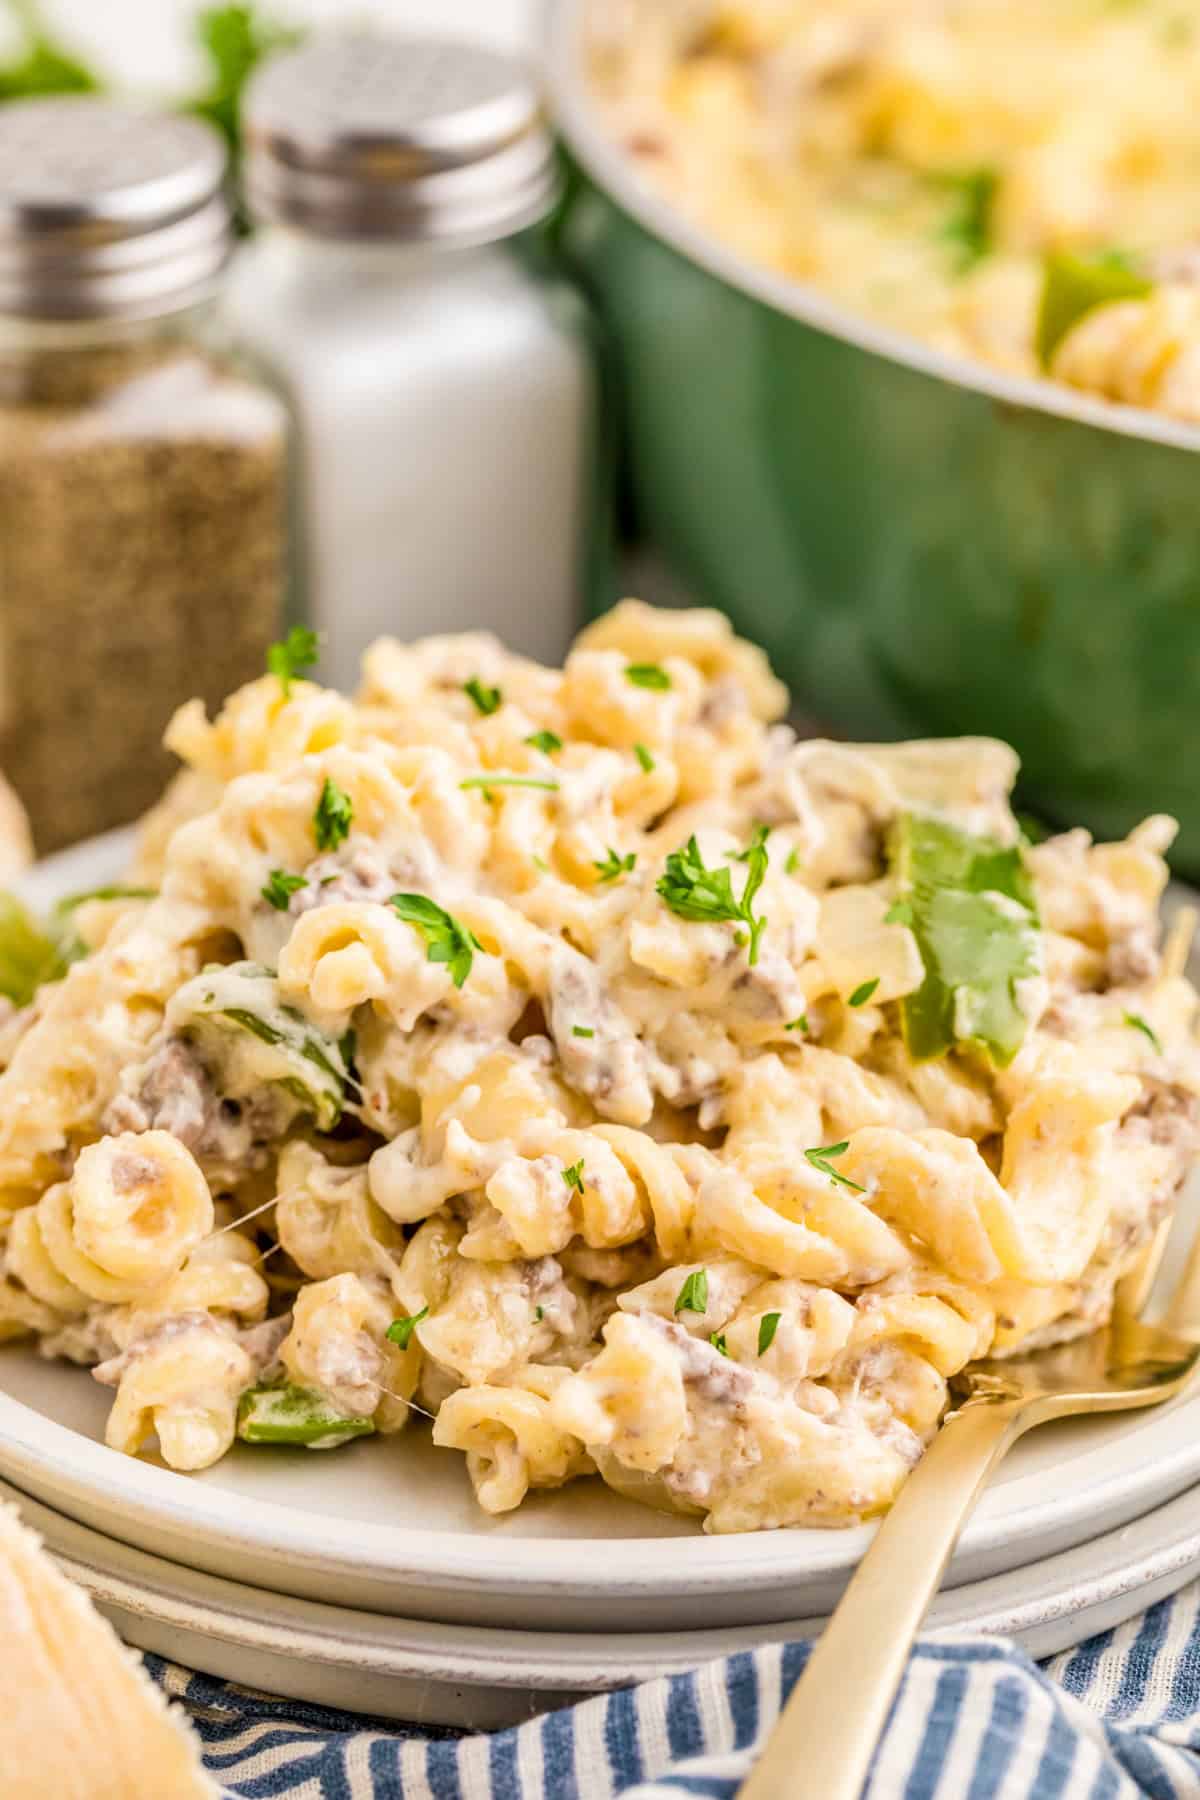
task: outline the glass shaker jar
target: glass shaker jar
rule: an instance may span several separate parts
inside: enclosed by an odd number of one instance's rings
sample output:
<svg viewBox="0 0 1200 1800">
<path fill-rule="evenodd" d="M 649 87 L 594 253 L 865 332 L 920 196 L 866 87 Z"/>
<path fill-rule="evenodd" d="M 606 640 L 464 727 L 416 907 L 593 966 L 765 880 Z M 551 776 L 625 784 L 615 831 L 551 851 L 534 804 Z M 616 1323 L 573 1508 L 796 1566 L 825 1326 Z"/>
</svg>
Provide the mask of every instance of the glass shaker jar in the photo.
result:
<svg viewBox="0 0 1200 1800">
<path fill-rule="evenodd" d="M 538 231 L 558 195 L 557 165 L 530 73 L 505 56 L 469 45 L 354 35 L 318 40 L 272 61 L 253 80 L 243 108 L 247 199 L 261 231 L 237 253 L 224 298 L 235 334 L 279 380 L 298 422 L 303 590 L 308 621 L 324 634 L 323 676 L 341 687 L 354 686 L 360 653 L 373 638 L 492 628 L 515 649 L 558 662 L 579 619 L 587 573 L 602 567 L 605 524 L 593 331 L 583 298 L 554 270 Z"/>
<path fill-rule="evenodd" d="M 19 102 L 0 108 L 0 764 L 27 805 L 43 852 L 130 819 L 157 797 L 172 768 L 160 737 L 173 708 L 196 693 L 215 707 L 233 687 L 261 671 L 265 647 L 278 633 L 286 574 L 286 411 L 278 396 L 217 346 L 211 299 L 231 244 L 224 151 L 216 134 L 196 120 L 153 114 L 89 96 Z"/>
</svg>

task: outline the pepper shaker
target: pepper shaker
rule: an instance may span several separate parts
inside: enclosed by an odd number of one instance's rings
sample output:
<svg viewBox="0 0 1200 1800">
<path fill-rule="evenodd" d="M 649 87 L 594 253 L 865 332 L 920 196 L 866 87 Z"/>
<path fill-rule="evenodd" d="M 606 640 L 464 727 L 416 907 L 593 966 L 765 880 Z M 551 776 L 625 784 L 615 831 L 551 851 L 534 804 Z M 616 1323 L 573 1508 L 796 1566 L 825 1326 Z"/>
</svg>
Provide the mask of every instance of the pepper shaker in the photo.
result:
<svg viewBox="0 0 1200 1800">
<path fill-rule="evenodd" d="M 220 348 L 213 333 L 212 295 L 231 245 L 224 151 L 217 135 L 199 122 L 78 95 L 0 107 L 0 763 L 31 812 L 38 847 L 45 851 L 130 819 L 157 797 L 173 766 L 160 740 L 172 708 L 198 692 L 212 705 L 258 671 L 281 617 L 286 575 L 286 411 L 277 395 Z"/>
</svg>

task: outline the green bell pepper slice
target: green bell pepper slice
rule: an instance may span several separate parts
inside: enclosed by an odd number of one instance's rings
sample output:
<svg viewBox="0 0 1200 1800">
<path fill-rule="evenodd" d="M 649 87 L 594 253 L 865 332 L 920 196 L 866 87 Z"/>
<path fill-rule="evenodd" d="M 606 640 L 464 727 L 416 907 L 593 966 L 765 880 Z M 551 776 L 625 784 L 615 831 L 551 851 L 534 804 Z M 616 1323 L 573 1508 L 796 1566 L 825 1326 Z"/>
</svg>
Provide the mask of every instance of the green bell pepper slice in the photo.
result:
<svg viewBox="0 0 1200 1800">
<path fill-rule="evenodd" d="M 1048 368 L 1061 341 L 1084 316 L 1100 307 L 1131 298 L 1143 298 L 1153 291 L 1154 284 L 1116 255 L 1089 258 L 1069 253 L 1056 253 L 1047 257 L 1036 329 L 1037 352 L 1043 368 Z"/>
<path fill-rule="evenodd" d="M 312 1449 L 333 1449 L 354 1438 L 374 1434 L 375 1426 L 372 1417 L 340 1417 L 326 1399 L 316 1391 L 290 1384 L 282 1386 L 257 1386 L 244 1391 L 239 1402 L 237 1436 L 247 1443 L 300 1446 Z"/>
<path fill-rule="evenodd" d="M 926 973 L 920 987 L 902 1001 L 902 1023 L 907 1049 L 915 1061 L 930 1060 L 963 1043 L 983 1052 L 997 1068 L 1008 1066 L 1022 1045 L 1028 1026 L 1020 984 L 1042 974 L 1041 938 L 1033 884 L 1019 845 L 969 833 L 941 817 L 908 812 L 899 818 L 889 847 L 893 869 L 899 879 L 906 908 L 906 920 L 917 941 Z"/>
</svg>

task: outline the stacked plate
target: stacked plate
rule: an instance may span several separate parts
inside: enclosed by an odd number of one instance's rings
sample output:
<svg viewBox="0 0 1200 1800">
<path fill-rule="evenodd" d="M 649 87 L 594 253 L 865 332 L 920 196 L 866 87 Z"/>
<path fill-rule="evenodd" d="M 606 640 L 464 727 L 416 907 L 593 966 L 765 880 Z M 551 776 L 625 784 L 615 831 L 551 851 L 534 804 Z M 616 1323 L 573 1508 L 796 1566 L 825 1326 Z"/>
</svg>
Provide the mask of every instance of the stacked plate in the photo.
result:
<svg viewBox="0 0 1200 1800">
<path fill-rule="evenodd" d="M 778 1532 L 718 1539 L 623 1500 L 593 1481 L 532 1497 L 518 1513 L 496 1521 L 478 1513 L 459 1455 L 436 1450 L 419 1423 L 396 1439 L 360 1441 L 327 1455 L 239 1445 L 218 1467 L 191 1477 L 108 1451 L 101 1438 L 109 1396 L 80 1371 L 11 1346 L 0 1353 L 0 1485 L 131 1642 L 202 1670 L 292 1696 L 394 1717 L 483 1728 L 514 1720 L 578 1696 L 819 1628 L 867 1543 L 871 1530 Z M 1120 1621 L 1182 1585 L 1200 1566 L 1200 1508 L 1187 1491 L 1200 1477 L 1200 1394 L 1154 1411 L 1066 1422 L 1026 1437 L 1001 1468 L 962 1540 L 931 1624 L 1014 1635 L 1044 1655 Z M 37 901 L 113 879 L 121 847 L 110 842 L 42 866 Z"/>
<path fill-rule="evenodd" d="M 818 1629 L 867 1540 L 868 1531 L 794 1531 L 711 1539 L 586 1483 L 531 1499 L 521 1513 L 499 1522 L 478 1517 L 458 1458 L 436 1450 L 423 1432 L 353 1445 L 327 1457 L 240 1447 L 218 1468 L 194 1478 L 115 1455 L 98 1442 L 107 1397 L 81 1374 L 12 1349 L 0 1356 L 0 1486 L 130 1642 L 206 1671 L 279 1693 L 392 1717 L 487 1729 L 585 1694 Z M 1187 1490 L 1200 1474 L 1200 1397 L 1123 1421 L 1084 1421 L 1035 1434 L 1015 1451 L 967 1531 L 931 1624 L 1016 1636 L 1041 1656 L 1119 1622 L 1182 1585 L 1200 1566 L 1200 1508 Z"/>
</svg>

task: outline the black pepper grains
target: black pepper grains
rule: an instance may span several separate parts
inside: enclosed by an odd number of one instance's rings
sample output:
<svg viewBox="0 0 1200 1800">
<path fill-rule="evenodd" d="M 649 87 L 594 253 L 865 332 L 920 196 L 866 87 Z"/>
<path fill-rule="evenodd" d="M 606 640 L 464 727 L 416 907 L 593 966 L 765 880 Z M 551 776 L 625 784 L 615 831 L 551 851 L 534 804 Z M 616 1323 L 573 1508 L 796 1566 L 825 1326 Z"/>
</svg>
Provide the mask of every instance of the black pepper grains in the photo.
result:
<svg viewBox="0 0 1200 1800">
<path fill-rule="evenodd" d="M 286 423 L 280 400 L 232 366 L 182 335 L 177 321 L 168 335 L 159 327 L 103 342 L 71 335 L 34 349 L 0 347 L 0 763 L 30 810 L 38 849 L 44 852 L 130 819 L 156 799 L 172 767 L 160 737 L 174 706 L 198 693 L 213 707 L 233 688 L 261 671 L 266 646 L 279 634 L 286 569 Z"/>
</svg>

